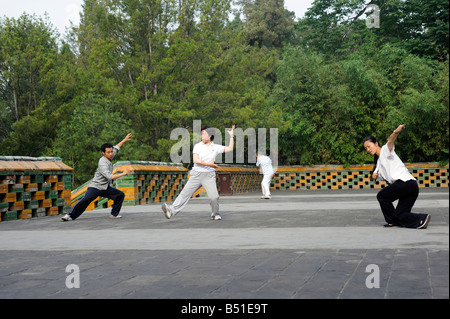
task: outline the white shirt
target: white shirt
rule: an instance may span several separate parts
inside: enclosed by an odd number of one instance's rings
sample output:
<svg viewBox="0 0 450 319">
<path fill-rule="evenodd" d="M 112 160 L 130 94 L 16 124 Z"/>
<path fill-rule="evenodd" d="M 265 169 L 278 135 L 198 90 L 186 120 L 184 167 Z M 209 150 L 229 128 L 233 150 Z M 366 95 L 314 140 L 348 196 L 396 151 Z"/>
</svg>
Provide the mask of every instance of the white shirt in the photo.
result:
<svg viewBox="0 0 450 319">
<path fill-rule="evenodd" d="M 379 174 L 381 178 L 391 184 L 398 180 L 401 180 L 405 182 L 411 180 L 416 180 L 411 174 L 404 164 L 395 152 L 395 148 L 394 146 L 391 153 L 386 143 L 382 148 L 377 164 L 377 166 L 374 172 Z"/>
<path fill-rule="evenodd" d="M 217 155 L 224 153 L 225 149 L 225 146 L 219 145 L 214 144 L 213 142 L 208 146 L 202 142 L 195 144 L 193 151 L 193 154 L 197 154 L 200 160 L 207 163 L 210 163 L 216 160 Z M 194 164 L 193 171 L 202 172 L 215 172 L 215 169 L 212 167 L 196 164 Z"/>
<path fill-rule="evenodd" d="M 256 166 L 260 167 L 262 171 L 263 175 L 274 175 L 274 173 L 272 165 L 272 161 L 269 156 L 262 155 L 258 157 L 256 164 Z"/>
</svg>

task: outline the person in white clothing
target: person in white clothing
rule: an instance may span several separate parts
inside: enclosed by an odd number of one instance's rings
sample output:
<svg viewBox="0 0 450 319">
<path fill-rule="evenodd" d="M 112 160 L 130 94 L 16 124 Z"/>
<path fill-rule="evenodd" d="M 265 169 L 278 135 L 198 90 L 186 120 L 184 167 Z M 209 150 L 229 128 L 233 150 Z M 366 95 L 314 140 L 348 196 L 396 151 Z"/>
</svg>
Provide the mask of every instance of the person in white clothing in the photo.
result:
<svg viewBox="0 0 450 319">
<path fill-rule="evenodd" d="M 388 139 L 387 144 L 381 147 L 375 138 L 371 136 L 365 138 L 363 142 L 365 148 L 368 153 L 374 156 L 374 168 L 372 172 L 372 178 L 385 180 L 389 185 L 383 189 L 376 195 L 379 202 L 382 212 L 387 223 L 384 227 L 392 227 L 396 226 L 408 228 L 426 229 L 430 220 L 430 215 L 426 214 L 416 214 L 411 212 L 419 193 L 419 188 L 416 180 L 411 174 L 396 153 L 394 143 L 401 132 L 405 129 L 404 123 L 396 129 Z M 394 207 L 393 202 L 398 200 L 397 207 Z"/>
<path fill-rule="evenodd" d="M 271 199 L 271 195 L 270 188 L 271 182 L 274 175 L 274 171 L 272 165 L 272 160 L 268 156 L 260 154 L 259 155 L 258 153 L 257 158 L 256 166 L 259 167 L 261 174 L 263 174 L 263 179 L 261 184 L 263 196 L 260 198 L 265 199 Z"/>
<path fill-rule="evenodd" d="M 164 203 L 162 209 L 167 219 L 169 219 L 178 214 L 186 205 L 195 192 L 202 186 L 203 186 L 209 198 L 212 211 L 211 216 L 213 220 L 220 220 L 222 219 L 219 213 L 219 196 L 217 188 L 215 169 L 219 167 L 214 163 L 217 155 L 233 151 L 234 147 L 234 132 L 235 126 L 233 125 L 232 130 L 228 132 L 231 137 L 229 147 L 213 144 L 214 136 L 214 130 L 207 126 L 202 128 L 201 135 L 202 142 L 195 145 L 193 151 L 193 156 L 194 166 L 190 173 L 188 181 L 181 192 L 172 205 Z"/>
</svg>

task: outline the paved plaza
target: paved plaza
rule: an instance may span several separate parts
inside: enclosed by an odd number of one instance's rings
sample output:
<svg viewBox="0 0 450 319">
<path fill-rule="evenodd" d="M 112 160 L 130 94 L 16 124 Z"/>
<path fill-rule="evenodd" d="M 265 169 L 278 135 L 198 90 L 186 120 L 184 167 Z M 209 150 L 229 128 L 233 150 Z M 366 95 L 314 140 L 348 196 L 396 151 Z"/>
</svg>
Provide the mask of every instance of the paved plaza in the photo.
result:
<svg viewBox="0 0 450 319">
<path fill-rule="evenodd" d="M 207 198 L 193 199 L 182 213 L 169 220 L 164 217 L 159 204 L 130 207 L 123 207 L 121 214 L 124 218 L 115 220 L 108 218 L 110 209 L 86 212 L 76 221 L 62 222 L 59 215 L 0 223 L 0 298 L 85 299 L 190 299 L 248 299 L 266 300 L 275 299 L 389 299 L 406 298 L 449 299 L 449 189 L 422 189 L 414 211 L 432 215 L 428 229 L 422 230 L 383 227 L 384 220 L 376 198 L 376 190 L 298 191 L 274 192 L 272 200 L 262 200 L 259 193 L 220 197 L 220 209 L 223 221 L 210 220 L 210 206 Z"/>
</svg>

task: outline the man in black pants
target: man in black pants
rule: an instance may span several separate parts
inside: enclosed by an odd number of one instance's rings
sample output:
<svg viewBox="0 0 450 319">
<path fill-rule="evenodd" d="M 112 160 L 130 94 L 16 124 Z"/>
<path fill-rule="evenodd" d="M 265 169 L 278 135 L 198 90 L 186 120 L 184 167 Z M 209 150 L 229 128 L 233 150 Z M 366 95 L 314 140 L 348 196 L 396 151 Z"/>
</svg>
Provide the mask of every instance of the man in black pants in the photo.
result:
<svg viewBox="0 0 450 319">
<path fill-rule="evenodd" d="M 98 168 L 93 179 L 90 184 L 83 198 L 75 205 L 70 213 L 62 217 L 62 221 L 67 221 L 74 220 L 80 216 L 86 209 L 92 201 L 99 197 L 105 197 L 114 200 L 110 217 L 116 219 L 121 217 L 119 214 L 125 195 L 122 191 L 112 187 L 112 181 L 126 175 L 131 171 L 129 168 L 125 168 L 123 173 L 115 175 L 112 174 L 113 170 L 112 160 L 120 150 L 124 143 L 131 140 L 131 134 L 128 134 L 122 141 L 115 146 L 109 143 L 104 144 L 100 147 L 103 154 L 98 163 Z"/>
</svg>

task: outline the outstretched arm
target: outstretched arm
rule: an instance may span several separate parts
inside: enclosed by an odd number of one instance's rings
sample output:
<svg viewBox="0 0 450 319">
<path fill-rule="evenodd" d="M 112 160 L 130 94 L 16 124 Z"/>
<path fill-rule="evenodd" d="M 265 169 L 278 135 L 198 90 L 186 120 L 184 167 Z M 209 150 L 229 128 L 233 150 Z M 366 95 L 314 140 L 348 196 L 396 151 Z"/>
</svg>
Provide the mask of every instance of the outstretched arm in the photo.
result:
<svg viewBox="0 0 450 319">
<path fill-rule="evenodd" d="M 119 147 L 120 148 L 122 147 L 124 143 L 130 141 L 132 136 L 132 135 L 130 132 L 122 141 L 117 144 Z"/>
<path fill-rule="evenodd" d="M 227 131 L 227 133 L 230 135 L 231 139 L 230 137 L 230 142 L 229 146 L 225 148 L 224 152 L 227 153 L 233 151 L 234 147 L 234 135 L 235 125 L 233 125 L 231 131 Z"/>
<path fill-rule="evenodd" d="M 407 127 L 405 126 L 407 125 L 403 124 L 399 126 L 398 127 L 395 131 L 394 129 L 394 131 L 388 139 L 388 143 L 387 144 L 390 152 L 392 152 L 393 148 L 394 148 L 394 144 L 400 132 L 401 132 Z"/>
</svg>

